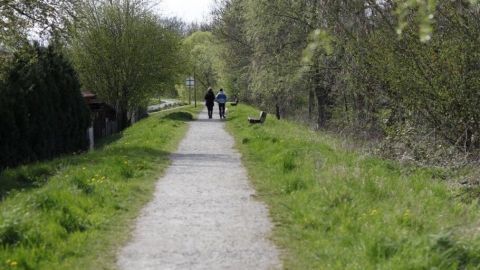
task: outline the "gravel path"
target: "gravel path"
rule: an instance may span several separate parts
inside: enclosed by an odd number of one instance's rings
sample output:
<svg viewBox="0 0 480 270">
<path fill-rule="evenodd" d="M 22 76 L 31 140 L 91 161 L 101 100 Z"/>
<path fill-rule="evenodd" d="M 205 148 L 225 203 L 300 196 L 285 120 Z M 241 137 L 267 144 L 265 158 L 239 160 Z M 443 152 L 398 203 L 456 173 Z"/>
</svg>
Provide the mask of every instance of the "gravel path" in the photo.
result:
<svg viewBox="0 0 480 270">
<path fill-rule="evenodd" d="M 214 113 L 214 120 L 209 120 L 204 110 L 197 121 L 191 122 L 189 131 L 176 152 L 171 156 L 172 162 L 164 177 L 158 181 L 153 199 L 143 210 L 137 221 L 132 239 L 119 253 L 117 262 L 119 269 L 132 269 L 137 270 L 156 269 L 281 269 L 277 250 L 267 239 L 272 227 L 268 217 L 268 211 L 264 205 L 253 198 L 254 191 L 249 184 L 245 168 L 241 165 L 240 154 L 233 148 L 234 144 L 233 137 L 225 131 L 223 122 L 218 119 L 218 113 Z"/>
</svg>

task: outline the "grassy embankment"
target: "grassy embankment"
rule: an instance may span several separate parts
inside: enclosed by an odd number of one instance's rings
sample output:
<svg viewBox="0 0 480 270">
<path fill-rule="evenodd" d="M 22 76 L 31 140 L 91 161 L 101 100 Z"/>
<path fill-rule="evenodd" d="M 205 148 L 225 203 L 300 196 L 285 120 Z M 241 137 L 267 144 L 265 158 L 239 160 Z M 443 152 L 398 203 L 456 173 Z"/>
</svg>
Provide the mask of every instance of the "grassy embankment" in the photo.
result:
<svg viewBox="0 0 480 270">
<path fill-rule="evenodd" d="M 68 156 L 51 161 L 29 165 L 5 171 L 0 176 L 0 194 L 2 198 L 0 205 L 0 269 L 110 269 L 114 267 L 115 253 L 118 248 L 127 238 L 134 217 L 151 196 L 155 181 L 169 163 L 168 154 L 175 149 L 186 130 L 186 123 L 198 110 L 191 108 L 183 108 L 157 114 L 136 124 L 119 135 L 112 137 L 94 152 L 72 156 Z"/>
<path fill-rule="evenodd" d="M 286 269 L 480 269 L 479 207 L 477 201 L 466 201 L 459 190 L 454 189 L 445 179 L 449 172 L 439 169 L 415 168 L 365 155 L 343 148 L 338 140 L 329 136 L 310 131 L 304 126 L 268 117 L 265 125 L 249 125 L 246 120 L 248 115 L 257 116 L 259 112 L 247 106 L 229 107 L 228 128 L 235 137 L 252 180 L 257 189 L 259 197 L 269 205 L 275 226 L 273 239 L 285 251 L 284 264 Z"/>
</svg>

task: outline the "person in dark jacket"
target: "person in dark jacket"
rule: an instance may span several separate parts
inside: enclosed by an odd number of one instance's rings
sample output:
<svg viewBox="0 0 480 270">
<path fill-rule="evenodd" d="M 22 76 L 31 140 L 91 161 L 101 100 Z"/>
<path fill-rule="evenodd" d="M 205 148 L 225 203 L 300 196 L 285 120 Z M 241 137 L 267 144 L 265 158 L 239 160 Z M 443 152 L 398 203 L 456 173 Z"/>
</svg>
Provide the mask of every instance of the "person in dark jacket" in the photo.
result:
<svg viewBox="0 0 480 270">
<path fill-rule="evenodd" d="M 215 98 L 215 95 L 211 87 L 209 87 L 207 92 L 205 96 L 205 100 L 208 111 L 209 120 L 210 119 L 212 119 L 213 110 Z"/>
</svg>

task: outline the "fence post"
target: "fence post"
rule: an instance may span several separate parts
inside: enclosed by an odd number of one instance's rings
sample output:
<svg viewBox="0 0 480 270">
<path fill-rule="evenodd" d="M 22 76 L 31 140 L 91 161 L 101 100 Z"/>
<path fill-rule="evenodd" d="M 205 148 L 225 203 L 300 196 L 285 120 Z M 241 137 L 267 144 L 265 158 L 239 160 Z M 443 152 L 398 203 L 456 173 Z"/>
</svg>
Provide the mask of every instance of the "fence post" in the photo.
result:
<svg viewBox="0 0 480 270">
<path fill-rule="evenodd" d="M 94 126 L 88 128 L 89 147 L 89 150 L 92 151 L 94 150 L 94 131 L 93 127 Z"/>
</svg>

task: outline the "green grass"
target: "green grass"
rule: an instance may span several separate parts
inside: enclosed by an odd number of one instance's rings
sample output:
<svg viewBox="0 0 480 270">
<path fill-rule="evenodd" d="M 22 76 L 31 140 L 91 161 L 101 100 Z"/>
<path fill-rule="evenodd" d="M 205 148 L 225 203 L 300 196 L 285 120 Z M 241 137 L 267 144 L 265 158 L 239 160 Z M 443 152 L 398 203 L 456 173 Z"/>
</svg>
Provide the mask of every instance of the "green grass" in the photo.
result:
<svg viewBox="0 0 480 270">
<path fill-rule="evenodd" d="M 95 152 L 63 157 L 52 161 L 28 165 L 4 171 L 0 176 L 0 193 L 2 197 L 0 204 L 0 269 L 114 269 L 116 250 L 127 240 L 133 221 L 139 210 L 150 198 L 157 178 L 169 164 L 168 154 L 175 149 L 186 130 L 186 124 L 198 110 L 191 108 L 184 108 L 154 115 L 136 124 L 119 135 L 108 138 Z"/>
<path fill-rule="evenodd" d="M 323 134 L 311 131 L 304 126 L 268 117 L 265 125 L 248 125 L 247 116 L 257 116 L 258 112 L 249 106 L 229 107 L 228 128 L 235 137 L 247 168 L 261 200 L 269 205 L 271 216 L 275 224 L 273 239 L 284 252 L 284 268 L 289 269 L 480 269 L 480 211 L 477 200 L 465 200 L 460 191 L 455 189 L 443 178 L 451 173 L 440 169 L 411 167 L 369 156 L 342 147 L 340 141 Z"/>
</svg>

